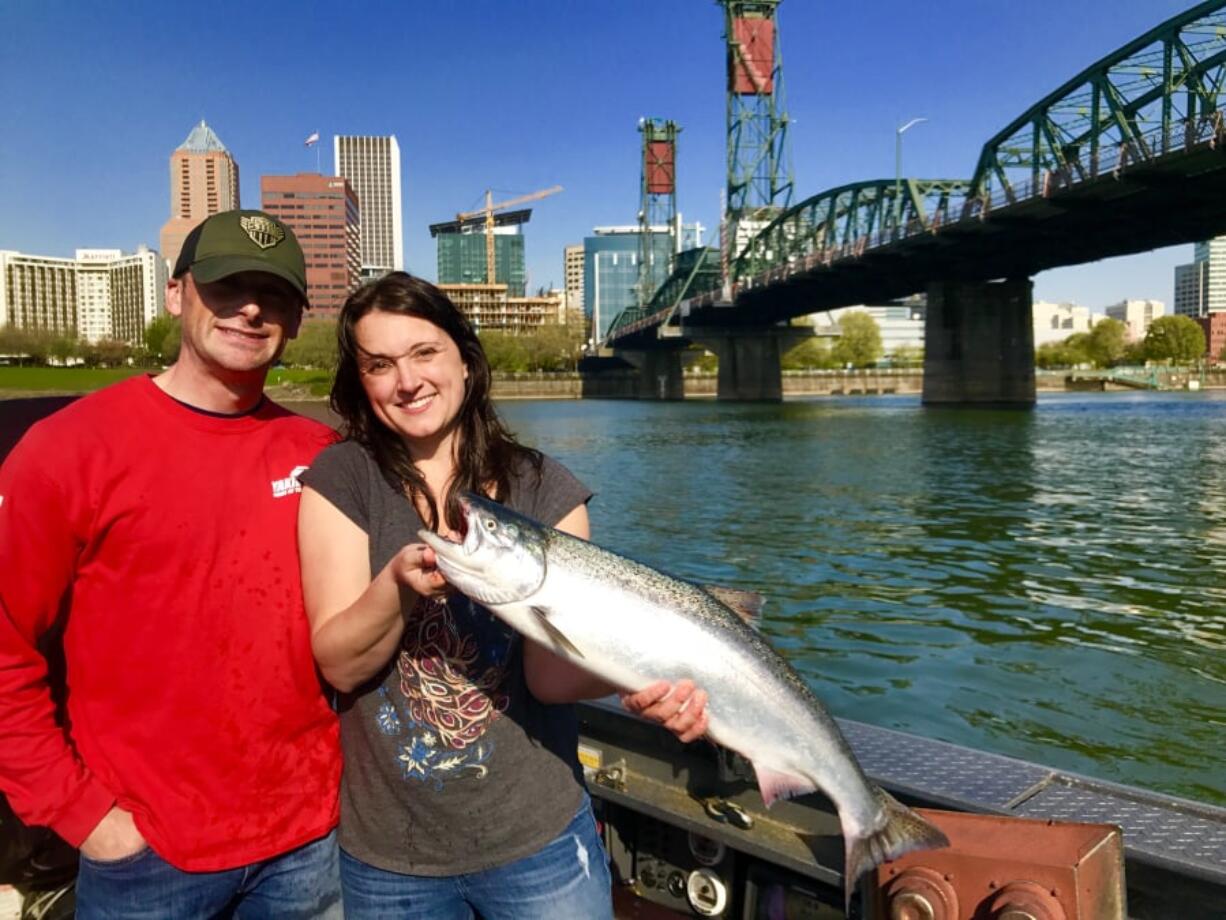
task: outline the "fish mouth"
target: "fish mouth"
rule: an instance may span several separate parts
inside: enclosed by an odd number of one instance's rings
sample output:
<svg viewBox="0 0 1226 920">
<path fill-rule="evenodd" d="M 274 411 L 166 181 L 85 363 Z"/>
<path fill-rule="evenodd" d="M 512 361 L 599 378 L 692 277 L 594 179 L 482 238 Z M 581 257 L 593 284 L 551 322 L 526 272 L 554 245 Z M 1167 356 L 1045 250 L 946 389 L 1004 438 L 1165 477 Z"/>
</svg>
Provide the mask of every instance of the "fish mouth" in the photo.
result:
<svg viewBox="0 0 1226 920">
<path fill-rule="evenodd" d="M 516 602 L 533 594 L 544 583 L 546 562 L 542 549 L 524 541 L 519 529 L 532 523 L 525 518 L 522 522 L 508 509 L 504 511 L 510 521 L 503 521 L 503 507 L 471 492 L 457 497 L 461 508 L 463 535 L 451 540 L 426 528 L 418 531 L 419 538 L 436 553 L 438 568 L 449 583 L 478 603 L 495 605 Z"/>
<path fill-rule="evenodd" d="M 463 563 L 465 558 L 473 556 L 480 547 L 481 541 L 480 529 L 473 520 L 474 510 L 471 502 L 462 496 L 459 501 L 463 515 L 463 535 L 461 540 L 452 540 L 428 529 L 419 529 L 418 536 L 424 542 L 441 558 L 467 571 Z"/>
</svg>

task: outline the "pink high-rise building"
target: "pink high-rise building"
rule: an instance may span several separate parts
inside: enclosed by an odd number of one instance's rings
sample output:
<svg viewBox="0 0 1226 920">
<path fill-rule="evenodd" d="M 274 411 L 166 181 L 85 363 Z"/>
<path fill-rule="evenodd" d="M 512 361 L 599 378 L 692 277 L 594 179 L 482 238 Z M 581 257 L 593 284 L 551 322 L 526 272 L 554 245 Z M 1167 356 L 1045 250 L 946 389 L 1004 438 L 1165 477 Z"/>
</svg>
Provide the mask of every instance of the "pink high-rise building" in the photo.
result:
<svg viewBox="0 0 1226 920">
<path fill-rule="evenodd" d="M 160 250 L 172 272 L 186 235 L 197 225 L 210 215 L 240 207 L 238 167 L 230 153 L 212 129 L 202 120 L 170 157 L 171 217 L 163 227 L 160 236 Z"/>
<path fill-rule="evenodd" d="M 359 285 L 361 265 L 361 221 L 358 198 L 347 179 L 313 173 L 301 173 L 291 176 L 261 176 L 262 209 L 291 228 L 302 247 L 306 263 L 308 296 L 314 316 L 335 314 L 339 310 L 348 294 Z"/>
</svg>

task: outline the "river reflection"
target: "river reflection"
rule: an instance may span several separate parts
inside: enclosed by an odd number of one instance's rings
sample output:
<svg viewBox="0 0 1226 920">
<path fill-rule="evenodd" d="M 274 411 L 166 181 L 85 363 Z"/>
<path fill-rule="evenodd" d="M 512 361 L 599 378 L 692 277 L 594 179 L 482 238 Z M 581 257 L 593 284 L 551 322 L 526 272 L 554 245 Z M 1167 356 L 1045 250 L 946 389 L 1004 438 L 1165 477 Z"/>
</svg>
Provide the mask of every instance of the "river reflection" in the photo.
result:
<svg viewBox="0 0 1226 920">
<path fill-rule="evenodd" d="M 1226 394 L 1044 395 L 1034 412 L 924 410 L 913 397 L 828 399 L 768 405 L 611 402 L 507 402 L 499 408 L 520 437 L 561 459 L 598 492 L 591 508 L 596 541 L 687 578 L 760 590 L 768 599 L 762 628 L 838 715 L 1226 805 Z"/>
</svg>

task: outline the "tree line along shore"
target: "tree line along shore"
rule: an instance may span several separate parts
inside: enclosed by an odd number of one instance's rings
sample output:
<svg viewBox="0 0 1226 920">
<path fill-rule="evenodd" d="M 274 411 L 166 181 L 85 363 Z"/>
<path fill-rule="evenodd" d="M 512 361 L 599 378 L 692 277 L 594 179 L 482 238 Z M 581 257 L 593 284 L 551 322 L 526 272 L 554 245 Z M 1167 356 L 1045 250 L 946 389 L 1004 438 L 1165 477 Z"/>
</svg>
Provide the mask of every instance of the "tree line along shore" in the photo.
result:
<svg viewBox="0 0 1226 920">
<path fill-rule="evenodd" d="M 149 323 L 139 344 L 108 340 L 90 343 L 69 334 L 0 327 L 0 398 L 45 393 L 85 393 L 135 373 L 147 373 L 172 363 L 179 349 L 179 328 L 175 318 L 162 315 Z M 854 311 L 841 317 L 839 338 L 805 337 L 782 356 L 784 395 L 920 392 L 924 352 L 918 347 L 900 347 L 885 357 L 878 325 L 868 313 Z M 1044 344 L 1036 350 L 1036 382 L 1039 390 L 1064 389 L 1068 371 L 1131 369 L 1159 365 L 1163 374 L 1195 374 L 1206 388 L 1223 385 L 1205 353 L 1205 339 L 1199 324 L 1185 316 L 1155 319 L 1144 340 L 1128 342 L 1124 322 L 1103 318 L 1087 333 L 1077 333 L 1060 342 Z M 574 398 L 586 394 L 579 371 L 584 345 L 583 324 L 550 324 L 529 332 L 483 330 L 480 335 L 495 374 L 496 398 Z M 280 365 L 270 373 L 269 384 L 275 398 L 318 399 L 327 397 L 336 356 L 335 321 L 323 318 L 305 321 L 298 337 L 288 344 Z M 714 395 L 717 357 L 695 346 L 686 357 L 686 396 Z"/>
</svg>

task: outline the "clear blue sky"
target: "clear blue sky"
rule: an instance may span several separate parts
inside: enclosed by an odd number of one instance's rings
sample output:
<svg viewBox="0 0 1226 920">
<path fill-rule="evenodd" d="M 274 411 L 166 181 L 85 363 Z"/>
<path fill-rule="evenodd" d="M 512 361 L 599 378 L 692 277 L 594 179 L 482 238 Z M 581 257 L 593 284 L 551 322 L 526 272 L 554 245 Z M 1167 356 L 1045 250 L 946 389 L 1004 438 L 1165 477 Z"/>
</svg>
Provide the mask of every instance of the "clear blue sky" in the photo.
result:
<svg viewBox="0 0 1226 920">
<path fill-rule="evenodd" d="M 77 247 L 154 247 L 169 212 L 169 154 L 204 117 L 240 163 L 242 204 L 258 207 L 260 174 L 315 170 L 315 153 L 302 145 L 308 133 L 321 131 L 323 171 L 331 171 L 331 134 L 397 134 L 402 154 L 407 266 L 427 278 L 435 277 L 435 249 L 426 226 L 478 205 L 486 186 L 506 197 L 561 183 L 566 191 L 536 204 L 525 234 L 530 286 L 563 283 L 562 248 L 602 224 L 633 223 L 638 207 L 640 116 L 670 118 L 680 123 L 678 201 L 686 221 L 700 220 L 714 237 L 725 171 L 723 14 L 712 0 L 447 0 L 324 4 L 309 2 L 118 3 L 6 0 L 0 6 L 0 82 L 5 96 L 0 154 L 0 248 L 67 256 Z M 893 175 L 895 125 L 918 115 L 930 119 L 904 135 L 904 174 L 931 177 L 969 177 L 983 142 L 1033 103 L 1096 60 L 1193 3 L 1188 0 L 939 0 L 783 0 L 779 21 L 798 200 L 837 184 Z M 1173 265 L 1191 259 L 1190 245 L 1040 274 L 1035 298 L 1077 301 L 1098 310 L 1127 296 L 1172 300 Z"/>
</svg>

